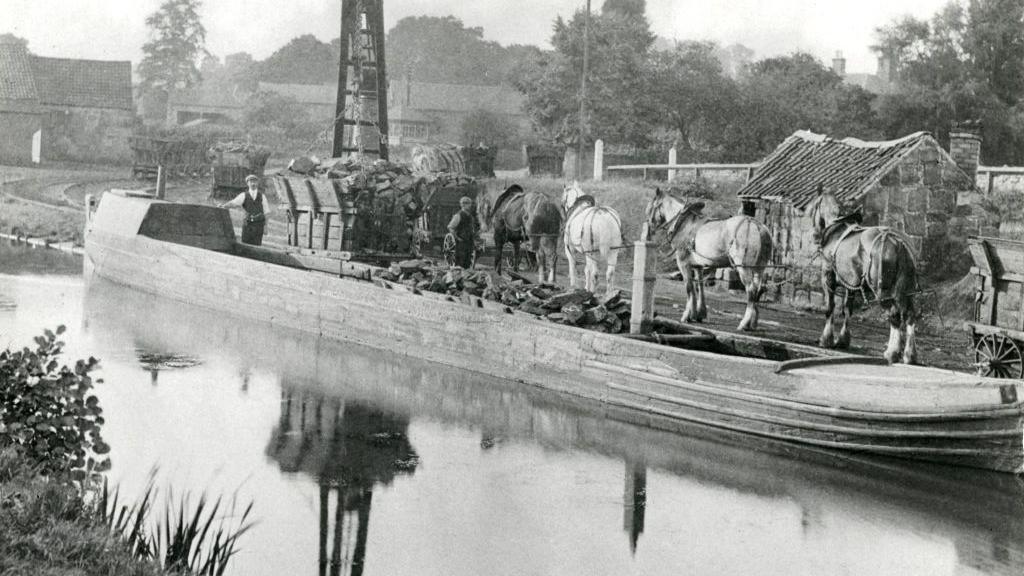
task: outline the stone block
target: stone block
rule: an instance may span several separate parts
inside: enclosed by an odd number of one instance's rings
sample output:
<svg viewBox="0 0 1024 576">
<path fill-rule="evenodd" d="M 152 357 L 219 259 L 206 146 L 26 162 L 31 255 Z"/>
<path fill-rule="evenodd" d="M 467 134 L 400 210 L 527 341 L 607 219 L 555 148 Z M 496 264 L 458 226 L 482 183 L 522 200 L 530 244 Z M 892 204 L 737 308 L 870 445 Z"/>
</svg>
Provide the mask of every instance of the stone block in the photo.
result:
<svg viewBox="0 0 1024 576">
<path fill-rule="evenodd" d="M 904 225 L 903 232 L 909 235 L 918 236 L 923 236 L 926 234 L 927 224 L 926 217 L 923 213 L 918 215 L 907 215 L 903 221 Z"/>
<path fill-rule="evenodd" d="M 940 165 L 936 160 L 932 162 L 927 162 L 923 163 L 923 168 L 922 181 L 925 186 L 934 186 L 940 184 L 942 180 L 942 173 Z"/>
<path fill-rule="evenodd" d="M 928 210 L 931 212 L 942 212 L 951 215 L 956 208 L 957 200 L 955 191 L 942 188 L 932 188 L 928 194 Z"/>
<path fill-rule="evenodd" d="M 900 183 L 903 185 L 908 185 L 919 184 L 922 182 L 923 172 L 921 164 L 917 162 L 905 162 L 899 165 L 900 179 Z"/>
<path fill-rule="evenodd" d="M 891 187 L 888 190 L 888 211 L 897 211 L 902 212 L 906 206 L 906 193 L 903 188 Z"/>
<path fill-rule="evenodd" d="M 910 213 L 918 213 L 925 212 L 928 208 L 928 202 L 929 190 L 921 185 L 907 189 L 907 195 L 906 210 Z"/>
<path fill-rule="evenodd" d="M 864 197 L 863 204 L 865 214 L 869 213 L 884 212 L 888 201 L 888 189 L 884 187 L 876 186 Z"/>
<path fill-rule="evenodd" d="M 900 182 L 900 176 L 899 171 L 896 167 L 884 174 L 880 181 L 881 186 L 886 187 L 891 187 L 898 186 Z"/>
<path fill-rule="evenodd" d="M 941 220 L 937 221 L 928 221 L 926 228 L 926 237 L 930 239 L 935 238 L 941 238 L 948 235 L 948 226 L 946 220 Z"/>
</svg>

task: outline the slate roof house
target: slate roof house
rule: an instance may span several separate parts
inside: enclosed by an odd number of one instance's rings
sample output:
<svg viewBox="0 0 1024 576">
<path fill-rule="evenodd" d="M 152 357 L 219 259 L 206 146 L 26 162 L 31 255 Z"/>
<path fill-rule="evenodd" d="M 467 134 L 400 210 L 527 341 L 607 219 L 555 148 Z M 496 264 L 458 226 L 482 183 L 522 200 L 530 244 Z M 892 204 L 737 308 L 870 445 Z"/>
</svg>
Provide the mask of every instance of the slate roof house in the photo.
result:
<svg viewBox="0 0 1024 576">
<path fill-rule="evenodd" d="M 804 212 L 816 196 L 820 183 L 851 210 L 862 209 L 865 225 L 888 225 L 902 234 L 918 258 L 919 268 L 927 275 L 951 275 L 967 271 L 951 269 L 966 264 L 966 238 L 968 234 L 991 233 L 990 223 L 981 211 L 973 209 L 979 197 L 975 182 L 981 139 L 973 133 L 961 131 L 950 134 L 951 153 L 944 150 L 929 133 L 919 132 L 892 141 L 868 142 L 850 138 L 839 140 L 805 131 L 798 131 L 789 137 L 762 161 L 755 174 L 738 193 L 746 213 L 753 214 L 770 228 L 775 246 L 774 262 L 787 266 L 775 275 L 786 274 L 787 281 L 777 296 L 798 300 L 820 290 L 820 262 L 816 260 L 817 246 L 812 237 L 811 225 Z"/>
<path fill-rule="evenodd" d="M 131 63 L 126 61 L 103 61 L 40 57 L 30 54 L 22 43 L 8 39 L 0 41 L 0 163 L 27 164 L 58 160 L 85 161 L 124 161 L 130 157 L 128 142 L 134 120 L 131 80 Z"/>
<path fill-rule="evenodd" d="M 468 145 L 476 143 L 461 142 L 461 124 L 463 119 L 475 110 L 488 110 L 507 120 L 524 133 L 530 126 L 529 119 L 523 108 L 524 96 L 516 90 L 507 86 L 477 85 L 459 85 L 418 82 L 405 78 L 391 83 L 389 90 L 389 116 L 391 139 L 396 145 L 432 142 L 448 142 Z"/>
</svg>

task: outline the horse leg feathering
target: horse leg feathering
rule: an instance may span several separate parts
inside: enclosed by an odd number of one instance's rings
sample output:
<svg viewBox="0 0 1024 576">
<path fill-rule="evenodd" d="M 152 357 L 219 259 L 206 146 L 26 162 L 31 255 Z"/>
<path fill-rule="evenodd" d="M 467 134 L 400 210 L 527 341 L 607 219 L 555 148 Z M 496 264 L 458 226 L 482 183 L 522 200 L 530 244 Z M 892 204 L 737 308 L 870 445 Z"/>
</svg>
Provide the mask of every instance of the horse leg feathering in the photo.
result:
<svg viewBox="0 0 1024 576">
<path fill-rule="evenodd" d="M 823 348 L 832 348 L 834 345 L 833 322 L 833 316 L 835 304 L 835 292 L 837 285 L 835 274 L 833 270 L 828 268 L 823 270 L 822 275 L 822 286 L 825 297 L 825 315 L 826 321 L 825 326 L 819 340 L 819 346 Z"/>
<path fill-rule="evenodd" d="M 569 283 L 571 288 L 577 288 L 576 267 L 576 262 L 569 239 L 565 239 L 564 244 L 564 249 L 568 264 Z"/>
<path fill-rule="evenodd" d="M 851 334 L 849 328 L 849 320 L 852 314 L 854 303 L 854 295 L 851 291 L 847 289 L 843 299 L 843 323 L 835 343 L 835 348 L 840 349 L 848 349 L 851 341 Z"/>
<path fill-rule="evenodd" d="M 697 268 L 694 270 L 695 276 L 695 293 L 696 297 L 695 312 L 695 319 L 697 322 L 701 322 L 707 318 L 707 308 L 705 299 L 704 282 L 704 268 Z"/>
<path fill-rule="evenodd" d="M 903 336 L 901 328 L 903 323 L 900 308 L 894 300 L 890 305 L 889 321 L 890 329 L 890 334 L 888 344 L 883 356 L 890 363 L 895 363 L 897 360 L 901 351 Z"/>
</svg>

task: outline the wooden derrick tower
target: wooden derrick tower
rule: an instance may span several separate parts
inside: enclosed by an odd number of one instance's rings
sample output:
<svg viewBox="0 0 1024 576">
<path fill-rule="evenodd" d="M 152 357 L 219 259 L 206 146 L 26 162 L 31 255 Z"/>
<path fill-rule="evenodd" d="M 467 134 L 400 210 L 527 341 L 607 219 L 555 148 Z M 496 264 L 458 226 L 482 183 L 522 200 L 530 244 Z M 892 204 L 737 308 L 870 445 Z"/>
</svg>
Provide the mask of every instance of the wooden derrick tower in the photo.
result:
<svg viewBox="0 0 1024 576">
<path fill-rule="evenodd" d="M 342 0 L 340 58 L 333 142 L 333 157 L 357 155 L 370 158 L 388 159 L 387 80 L 385 61 L 385 32 L 383 20 L 383 0 Z"/>
</svg>

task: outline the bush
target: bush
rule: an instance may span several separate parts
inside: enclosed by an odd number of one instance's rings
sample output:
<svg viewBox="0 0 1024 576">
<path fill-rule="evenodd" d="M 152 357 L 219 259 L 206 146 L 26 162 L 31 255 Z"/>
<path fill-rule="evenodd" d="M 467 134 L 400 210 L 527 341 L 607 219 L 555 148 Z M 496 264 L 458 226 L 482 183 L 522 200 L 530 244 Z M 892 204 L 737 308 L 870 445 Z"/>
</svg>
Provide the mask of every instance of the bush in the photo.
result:
<svg viewBox="0 0 1024 576">
<path fill-rule="evenodd" d="M 65 344 L 56 337 L 65 331 L 60 325 L 55 332 L 48 330 L 35 338 L 36 349 L 24 348 L 18 351 L 7 350 L 0 352 L 0 449 L 13 447 L 40 466 L 40 471 L 45 474 L 70 473 L 74 479 L 83 480 L 87 473 L 105 471 L 111 466 L 108 457 L 109 447 L 103 440 L 100 429 L 104 422 L 98 398 L 90 392 L 95 384 L 90 374 L 99 364 L 95 358 L 76 361 L 74 368 L 59 366 L 58 359 Z"/>
</svg>

